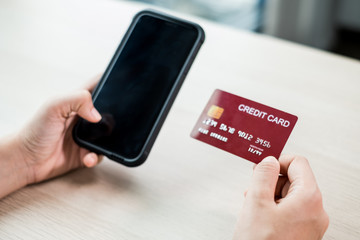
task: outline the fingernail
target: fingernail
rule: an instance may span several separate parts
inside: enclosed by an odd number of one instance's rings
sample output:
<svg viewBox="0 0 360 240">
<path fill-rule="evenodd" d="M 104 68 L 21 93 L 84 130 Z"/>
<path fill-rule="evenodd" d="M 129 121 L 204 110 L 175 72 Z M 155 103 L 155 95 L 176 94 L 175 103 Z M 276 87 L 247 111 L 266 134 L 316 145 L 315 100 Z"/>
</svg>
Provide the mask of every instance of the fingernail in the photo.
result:
<svg viewBox="0 0 360 240">
<path fill-rule="evenodd" d="M 90 163 L 92 166 L 95 165 L 97 160 L 95 156 L 93 154 L 89 160 L 90 160 Z"/>
<path fill-rule="evenodd" d="M 98 112 L 94 107 L 91 111 L 92 116 L 98 121 L 102 118 L 99 112 Z"/>
<path fill-rule="evenodd" d="M 276 158 L 272 156 L 269 156 L 265 158 L 261 161 L 264 162 L 273 162 L 278 160 Z"/>
<path fill-rule="evenodd" d="M 85 165 L 88 167 L 90 167 L 90 168 L 95 166 L 96 165 L 96 161 L 97 161 L 96 157 L 91 154 L 90 155 L 89 157 L 88 155 L 85 161 Z"/>
</svg>

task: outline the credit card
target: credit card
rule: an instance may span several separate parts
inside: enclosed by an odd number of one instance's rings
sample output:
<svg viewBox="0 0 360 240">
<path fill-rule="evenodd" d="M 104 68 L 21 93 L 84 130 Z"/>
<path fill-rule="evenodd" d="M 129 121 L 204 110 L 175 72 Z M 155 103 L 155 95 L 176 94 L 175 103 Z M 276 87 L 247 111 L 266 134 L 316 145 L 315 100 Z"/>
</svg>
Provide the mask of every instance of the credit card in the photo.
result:
<svg viewBox="0 0 360 240">
<path fill-rule="evenodd" d="M 268 156 L 279 157 L 297 121 L 297 116 L 285 112 L 265 105 L 233 94 L 217 89 L 212 95 L 191 133 L 191 137 L 231 153 L 255 163 L 259 163 L 263 159 Z"/>
</svg>

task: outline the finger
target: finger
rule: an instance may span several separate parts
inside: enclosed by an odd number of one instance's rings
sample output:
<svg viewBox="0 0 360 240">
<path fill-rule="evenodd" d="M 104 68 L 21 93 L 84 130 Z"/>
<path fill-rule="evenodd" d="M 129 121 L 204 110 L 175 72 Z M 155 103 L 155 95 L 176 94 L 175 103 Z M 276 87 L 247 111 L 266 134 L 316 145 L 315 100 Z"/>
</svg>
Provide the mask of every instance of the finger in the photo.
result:
<svg viewBox="0 0 360 240">
<path fill-rule="evenodd" d="M 83 118 L 91 122 L 96 122 L 100 121 L 101 117 L 101 116 L 98 111 L 94 108 L 90 92 L 86 90 L 81 90 L 59 101 L 56 105 L 55 109 L 60 112 L 61 116 L 65 118 L 69 118 L 73 112 L 75 112 Z"/>
<path fill-rule="evenodd" d="M 275 199 L 281 198 L 285 196 L 287 192 L 287 190 L 285 191 L 283 191 L 284 187 L 288 182 L 288 178 L 284 176 L 279 176 L 278 181 L 276 185 L 275 192 Z M 282 194 L 285 193 L 285 195 Z"/>
<path fill-rule="evenodd" d="M 291 185 L 289 181 L 286 181 L 282 189 L 281 193 L 281 197 L 284 198 L 286 197 L 289 191 L 290 188 L 290 184 Z"/>
<path fill-rule="evenodd" d="M 244 197 L 246 198 L 248 190 L 248 189 L 244 191 Z"/>
<path fill-rule="evenodd" d="M 280 168 L 280 170 L 281 174 L 286 175 L 291 183 L 294 183 L 295 181 L 299 184 L 310 185 L 316 184 L 315 176 L 314 175 L 309 164 L 308 160 L 304 157 L 300 156 L 284 155 L 279 158 Z"/>
<path fill-rule="evenodd" d="M 100 161 L 99 162 L 99 157 L 96 153 L 91 152 L 87 153 L 83 158 L 82 161 L 84 165 L 85 166 L 89 168 L 91 168 L 97 165 Z"/>
<path fill-rule="evenodd" d="M 247 197 L 256 200 L 265 200 L 274 201 L 275 190 L 277 182 L 280 169 L 279 162 L 273 157 L 267 157 L 261 161 L 256 167 L 253 173 L 251 184 L 247 193 Z"/>
</svg>

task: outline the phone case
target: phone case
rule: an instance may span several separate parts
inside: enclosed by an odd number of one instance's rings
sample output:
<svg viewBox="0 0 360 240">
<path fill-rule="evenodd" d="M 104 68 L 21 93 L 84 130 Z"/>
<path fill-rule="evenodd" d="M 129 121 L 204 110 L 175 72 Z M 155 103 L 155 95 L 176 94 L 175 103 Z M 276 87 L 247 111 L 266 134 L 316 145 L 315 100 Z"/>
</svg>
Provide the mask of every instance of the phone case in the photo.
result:
<svg viewBox="0 0 360 240">
<path fill-rule="evenodd" d="M 160 130 L 173 103 L 189 70 L 201 46 L 205 39 L 205 34 L 202 28 L 198 24 L 194 23 L 152 10 L 143 10 L 135 15 L 128 29 L 107 68 L 93 92 L 92 96 L 94 100 L 99 93 L 114 65 L 117 59 L 133 30 L 139 18 L 144 15 L 152 16 L 154 17 L 181 24 L 187 24 L 193 26 L 198 32 L 198 38 L 185 62 L 185 63 L 170 92 L 150 133 L 139 155 L 135 158 L 129 159 L 121 156 L 114 152 L 110 152 L 98 146 L 94 145 L 79 138 L 76 134 L 80 121 L 78 121 L 73 130 L 73 139 L 78 145 L 96 153 L 104 155 L 110 159 L 129 167 L 133 167 L 138 166 L 145 162 Z"/>
</svg>

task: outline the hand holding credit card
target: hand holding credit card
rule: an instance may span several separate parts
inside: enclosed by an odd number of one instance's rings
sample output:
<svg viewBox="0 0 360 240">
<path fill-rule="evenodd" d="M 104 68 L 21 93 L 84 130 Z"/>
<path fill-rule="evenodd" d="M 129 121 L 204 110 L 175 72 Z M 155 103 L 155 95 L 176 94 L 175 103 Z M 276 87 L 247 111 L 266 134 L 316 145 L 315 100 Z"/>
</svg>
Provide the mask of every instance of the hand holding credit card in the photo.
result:
<svg viewBox="0 0 360 240">
<path fill-rule="evenodd" d="M 255 163 L 259 163 L 265 157 L 270 156 L 279 157 L 284 146 L 298 119 L 296 116 L 256 102 L 248 99 L 237 96 L 218 89 L 214 92 L 191 133 L 191 137 L 231 153 Z"/>
</svg>

